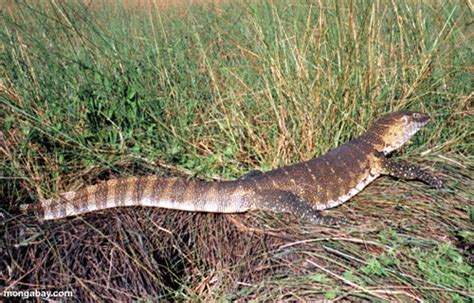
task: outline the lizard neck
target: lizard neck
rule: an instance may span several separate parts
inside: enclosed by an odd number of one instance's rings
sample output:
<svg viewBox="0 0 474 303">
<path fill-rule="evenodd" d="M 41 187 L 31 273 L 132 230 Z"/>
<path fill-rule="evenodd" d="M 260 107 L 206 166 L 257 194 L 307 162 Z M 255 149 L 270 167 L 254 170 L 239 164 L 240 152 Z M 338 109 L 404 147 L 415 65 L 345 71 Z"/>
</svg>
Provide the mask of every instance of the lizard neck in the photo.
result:
<svg viewBox="0 0 474 303">
<path fill-rule="evenodd" d="M 372 152 L 381 152 L 387 154 L 393 150 L 388 150 L 381 133 L 373 129 L 370 129 L 357 138 L 345 144 L 351 144 L 362 147 L 366 150 Z"/>
</svg>

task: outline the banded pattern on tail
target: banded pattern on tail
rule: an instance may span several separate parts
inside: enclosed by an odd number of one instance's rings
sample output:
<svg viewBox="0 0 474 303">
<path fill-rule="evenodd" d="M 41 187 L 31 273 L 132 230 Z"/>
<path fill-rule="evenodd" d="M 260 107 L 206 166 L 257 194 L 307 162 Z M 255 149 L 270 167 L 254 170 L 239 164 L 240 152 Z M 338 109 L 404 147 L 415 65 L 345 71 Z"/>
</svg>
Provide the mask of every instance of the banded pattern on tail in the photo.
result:
<svg viewBox="0 0 474 303">
<path fill-rule="evenodd" d="M 114 179 L 91 186 L 86 187 L 76 192 L 63 193 L 59 197 L 41 201 L 39 204 L 27 206 L 27 211 L 36 213 L 37 217 L 47 220 L 56 219 L 114 207 L 127 206 L 148 206 L 190 211 L 227 213 L 244 212 L 250 209 L 250 200 L 245 194 L 240 182 L 206 182 L 195 180 L 186 180 L 178 178 L 168 178 L 156 176 L 134 177 Z"/>
</svg>

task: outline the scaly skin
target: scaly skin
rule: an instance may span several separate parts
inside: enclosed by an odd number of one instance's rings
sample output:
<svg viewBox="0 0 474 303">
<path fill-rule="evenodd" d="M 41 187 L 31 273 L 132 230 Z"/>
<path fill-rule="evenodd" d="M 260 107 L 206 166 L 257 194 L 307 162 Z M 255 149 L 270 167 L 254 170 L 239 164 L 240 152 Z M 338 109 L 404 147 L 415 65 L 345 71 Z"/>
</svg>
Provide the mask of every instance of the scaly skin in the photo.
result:
<svg viewBox="0 0 474 303">
<path fill-rule="evenodd" d="M 103 209 L 124 206 L 150 206 L 189 211 L 227 213 L 238 213 L 256 209 L 290 213 L 313 223 L 329 225 L 344 224 L 345 220 L 321 215 L 319 211 L 337 206 L 348 200 L 381 175 L 388 175 L 407 180 L 418 179 L 439 190 L 443 185 L 442 180 L 416 166 L 405 162 L 388 159 L 387 155 L 401 147 L 422 127 L 429 121 L 429 115 L 406 111 L 399 111 L 385 116 L 375 122 L 367 132 L 320 157 L 304 162 L 280 168 L 267 172 L 253 171 L 233 181 L 211 182 L 154 176 L 146 177 L 133 177 L 110 180 L 93 186 L 88 186 L 77 192 L 70 192 L 62 194 L 57 198 L 42 201 L 38 204 L 25 207 L 29 211 L 35 212 L 39 218 L 44 220 L 57 219 Z"/>
</svg>

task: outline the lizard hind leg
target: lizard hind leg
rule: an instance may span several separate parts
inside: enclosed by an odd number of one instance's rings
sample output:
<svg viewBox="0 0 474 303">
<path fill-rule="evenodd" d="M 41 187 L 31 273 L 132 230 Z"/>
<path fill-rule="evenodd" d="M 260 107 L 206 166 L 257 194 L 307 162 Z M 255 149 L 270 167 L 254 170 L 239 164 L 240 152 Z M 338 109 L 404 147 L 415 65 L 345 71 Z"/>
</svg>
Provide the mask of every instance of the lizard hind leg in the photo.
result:
<svg viewBox="0 0 474 303">
<path fill-rule="evenodd" d="M 315 224 L 322 225 L 336 226 L 339 225 L 346 225 L 349 223 L 344 219 L 327 216 L 324 216 L 318 211 L 312 208 L 310 204 L 291 192 L 275 190 L 268 190 L 257 193 L 255 201 L 255 209 L 266 210 L 274 212 L 281 212 L 290 213 L 298 217 Z"/>
</svg>

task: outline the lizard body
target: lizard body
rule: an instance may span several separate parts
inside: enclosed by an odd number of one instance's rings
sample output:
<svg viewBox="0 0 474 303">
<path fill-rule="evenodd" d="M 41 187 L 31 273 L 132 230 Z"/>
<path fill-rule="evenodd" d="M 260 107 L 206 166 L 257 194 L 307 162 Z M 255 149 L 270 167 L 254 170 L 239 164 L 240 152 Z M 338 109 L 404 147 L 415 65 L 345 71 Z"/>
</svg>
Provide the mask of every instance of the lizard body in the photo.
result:
<svg viewBox="0 0 474 303">
<path fill-rule="evenodd" d="M 361 136 L 342 145 L 317 158 L 266 172 L 254 171 L 234 181 L 212 182 L 155 176 L 113 179 L 92 186 L 88 186 L 76 192 L 68 192 L 51 199 L 40 201 L 39 204 L 26 206 L 27 211 L 34 211 L 40 219 L 48 220 L 83 214 L 87 212 L 123 206 L 150 206 L 189 211 L 227 213 L 237 213 L 260 209 L 278 212 L 287 212 L 317 224 L 337 224 L 344 220 L 321 215 L 319 211 L 337 206 L 345 202 L 358 193 L 379 176 L 388 175 L 406 179 L 419 179 L 436 188 L 441 188 L 443 184 L 441 180 L 418 167 L 402 161 L 394 161 L 385 156 L 400 148 L 422 127 L 430 120 L 427 114 L 405 111 L 399 111 L 380 118 Z"/>
</svg>

